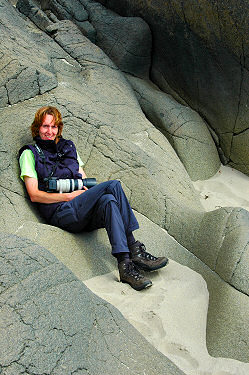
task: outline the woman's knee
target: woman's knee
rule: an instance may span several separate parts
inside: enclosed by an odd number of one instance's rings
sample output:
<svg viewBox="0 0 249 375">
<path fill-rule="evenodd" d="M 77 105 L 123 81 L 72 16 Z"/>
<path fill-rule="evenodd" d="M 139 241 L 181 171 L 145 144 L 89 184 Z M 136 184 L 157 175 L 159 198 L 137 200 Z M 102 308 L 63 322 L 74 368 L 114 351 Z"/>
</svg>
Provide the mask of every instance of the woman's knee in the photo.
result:
<svg viewBox="0 0 249 375">
<path fill-rule="evenodd" d="M 122 191 L 123 192 L 122 186 L 120 181 L 118 180 L 112 180 L 110 186 L 109 184 L 107 191 L 109 188 L 109 192 L 112 192 L 110 193 L 114 192 L 115 193 L 113 194 L 118 193 Z"/>
<path fill-rule="evenodd" d="M 113 194 L 105 194 L 99 198 L 98 203 L 100 205 L 104 205 L 104 206 L 109 203 L 113 201 L 116 203 L 117 202 L 116 199 Z"/>
</svg>

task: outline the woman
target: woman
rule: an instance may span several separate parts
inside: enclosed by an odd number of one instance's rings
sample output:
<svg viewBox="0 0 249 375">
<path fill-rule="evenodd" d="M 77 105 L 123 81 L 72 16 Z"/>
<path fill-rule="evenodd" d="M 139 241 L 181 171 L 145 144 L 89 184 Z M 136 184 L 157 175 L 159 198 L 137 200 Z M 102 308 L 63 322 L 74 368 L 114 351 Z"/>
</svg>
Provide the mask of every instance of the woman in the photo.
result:
<svg viewBox="0 0 249 375">
<path fill-rule="evenodd" d="M 132 232 L 139 227 L 138 223 L 135 217 L 119 181 L 115 180 L 103 182 L 89 189 L 85 187 L 81 190 L 76 190 L 68 193 L 48 192 L 48 180 L 52 178 L 65 179 L 78 179 L 87 178 L 82 168 L 83 164 L 77 152 L 73 142 L 62 137 L 63 124 L 61 115 L 57 108 L 50 106 L 41 107 L 36 113 L 34 120 L 31 126 L 31 130 L 35 145 L 26 145 L 19 151 L 19 160 L 21 171 L 21 177 L 24 182 L 31 201 L 36 203 L 41 214 L 46 220 L 50 224 L 75 233 L 84 231 L 88 231 L 105 227 L 112 247 L 112 254 L 117 258 L 120 277 L 120 281 L 130 284 L 133 289 L 140 290 L 151 286 L 152 282 L 141 273 L 140 269 L 151 271 L 164 267 L 169 261 L 166 257 L 157 258 L 145 251 L 145 246 L 140 242 L 135 240 Z"/>
</svg>

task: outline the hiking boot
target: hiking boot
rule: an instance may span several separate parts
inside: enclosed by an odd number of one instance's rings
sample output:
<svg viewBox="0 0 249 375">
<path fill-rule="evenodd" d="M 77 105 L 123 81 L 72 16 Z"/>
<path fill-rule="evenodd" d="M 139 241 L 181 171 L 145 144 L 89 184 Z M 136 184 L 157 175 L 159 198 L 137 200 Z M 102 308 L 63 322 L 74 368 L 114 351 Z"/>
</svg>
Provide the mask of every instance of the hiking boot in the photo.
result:
<svg viewBox="0 0 249 375">
<path fill-rule="evenodd" d="M 165 257 L 156 257 L 147 252 L 144 244 L 138 241 L 137 240 L 134 244 L 129 247 L 132 261 L 140 269 L 142 269 L 146 271 L 152 271 L 157 270 L 167 265 L 169 260 Z"/>
<path fill-rule="evenodd" d="M 131 260 L 124 260 L 118 264 L 119 273 L 120 277 L 120 281 L 124 283 L 128 283 L 132 288 L 138 291 L 150 287 L 152 284 L 152 282 L 139 272 L 139 270 Z"/>
</svg>

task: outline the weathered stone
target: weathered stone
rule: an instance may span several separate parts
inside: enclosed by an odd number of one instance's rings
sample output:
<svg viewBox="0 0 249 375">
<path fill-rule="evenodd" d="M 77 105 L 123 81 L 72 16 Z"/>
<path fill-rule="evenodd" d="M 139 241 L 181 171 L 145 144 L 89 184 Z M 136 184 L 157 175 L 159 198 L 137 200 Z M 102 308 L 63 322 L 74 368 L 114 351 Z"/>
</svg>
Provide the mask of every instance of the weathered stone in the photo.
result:
<svg viewBox="0 0 249 375">
<path fill-rule="evenodd" d="M 177 367 L 164 356 L 158 352 L 134 329 L 114 307 L 96 296 L 61 263 L 45 249 L 26 239 L 11 235 L 1 235 L 1 245 L 0 268 L 1 272 L 0 311 L 1 322 L 0 359 L 0 368 L 4 374 L 9 374 L 15 370 L 20 374 L 25 372 L 30 373 L 65 375 L 74 373 L 95 375 L 100 374 L 134 374 L 143 375 L 145 368 L 148 375 L 153 375 L 155 370 L 158 374 L 165 374 L 165 370 L 172 375 L 183 374 Z M 137 351 L 138 346 L 144 349 Z"/>
<path fill-rule="evenodd" d="M 91 44 L 88 39 L 84 36 L 80 30 L 72 21 L 68 20 L 63 20 L 48 27 L 46 32 L 50 33 L 57 43 L 72 57 L 82 65 L 88 61 L 94 63 L 98 63 L 108 65 L 116 69 L 117 69 L 111 60 L 96 46 Z"/>
<path fill-rule="evenodd" d="M 234 134 L 232 140 L 232 147 L 230 157 L 230 164 L 235 168 L 241 171 L 246 174 L 248 174 L 248 155 L 249 135 L 249 131 L 248 129 L 238 134 Z"/>
<path fill-rule="evenodd" d="M 81 0 L 85 7 L 89 13 L 90 21 L 97 31 L 96 43 L 115 63 L 122 71 L 144 78 L 149 77 L 149 73 L 151 62 L 152 39 L 149 27 L 143 19 L 138 17 L 122 17 L 108 10 L 99 4 L 85 0 Z"/>
<path fill-rule="evenodd" d="M 8 103 L 8 95 L 7 90 L 6 88 L 2 86 L 1 88 L 0 86 L 0 107 L 5 107 Z"/>
<path fill-rule="evenodd" d="M 164 93 L 156 86 L 146 81 L 127 75 L 128 79 L 132 85 L 137 96 L 140 104 L 146 116 L 168 139 L 174 148 L 192 180 L 206 179 L 214 175 L 220 166 L 220 162 L 216 147 L 208 129 L 205 123 L 199 115 L 188 107 L 182 105 L 175 101 L 171 96 Z"/>
<path fill-rule="evenodd" d="M 56 15 L 59 20 L 69 19 L 70 20 L 75 19 L 75 20 L 80 22 L 85 21 L 88 19 L 88 14 L 81 2 L 80 0 L 73 0 L 69 2 L 65 0 L 38 0 L 38 1 L 41 5 L 41 9 L 44 10 L 50 10 Z"/>
<path fill-rule="evenodd" d="M 89 21 L 85 21 L 83 22 L 78 22 L 77 25 L 82 32 L 84 36 L 86 36 L 92 43 L 96 43 L 96 30 L 93 26 Z"/>
<path fill-rule="evenodd" d="M 243 143 L 245 142 L 248 150 L 248 140 L 237 139 L 236 146 L 233 145 L 237 134 L 247 130 L 249 109 L 248 102 L 249 75 L 248 71 L 249 61 L 247 57 L 249 49 L 248 29 L 249 11 L 249 5 L 247 0 L 235 1 L 237 0 L 217 1 L 203 0 L 192 2 L 178 0 L 168 1 L 161 0 L 156 2 L 131 0 L 124 0 L 120 2 L 113 0 L 97 0 L 123 16 L 138 16 L 143 18 L 150 26 L 153 36 L 153 62 L 151 72 L 151 78 L 160 88 L 178 98 L 180 97 L 194 109 L 200 113 L 219 136 L 220 142 L 226 159 L 243 172 L 249 174 L 249 165 L 248 154 L 244 150 Z M 230 132 L 230 140 L 226 135 Z"/>
<path fill-rule="evenodd" d="M 46 27 L 50 25 L 52 22 L 46 15 L 36 4 L 36 3 L 31 0 L 18 0 L 16 6 L 17 9 L 26 16 L 30 18 L 30 20 L 36 24 L 40 29 L 45 31 Z"/>
<path fill-rule="evenodd" d="M 39 59 L 37 59 L 37 68 L 33 62 L 33 60 L 29 62 L 25 55 L 20 59 L 13 55 L 13 51 L 10 53 L 6 53 L 4 48 L 3 48 L 0 59 L 0 85 L 1 93 L 0 106 L 3 107 L 9 104 L 14 104 L 51 90 L 57 86 L 57 80 L 53 72 L 45 69 L 40 65 L 39 67 Z M 48 64 L 46 64 L 44 68 L 48 68 Z"/>
<path fill-rule="evenodd" d="M 248 229 L 249 219 L 249 215 L 248 211 L 241 208 L 223 208 L 207 213 L 200 224 L 199 232 L 196 235 L 196 240 L 193 246 L 192 250 L 194 254 L 212 269 L 215 271 L 226 281 L 237 287 L 240 285 L 240 289 L 249 296 L 249 286 L 248 282 L 249 274 L 249 265 L 247 256 L 249 248 L 249 233 Z M 212 242 L 212 238 L 216 238 L 216 250 L 210 253 L 210 239 Z M 205 228 L 207 224 L 212 235 L 205 234 Z M 236 285 L 231 283 L 236 279 Z"/>
</svg>

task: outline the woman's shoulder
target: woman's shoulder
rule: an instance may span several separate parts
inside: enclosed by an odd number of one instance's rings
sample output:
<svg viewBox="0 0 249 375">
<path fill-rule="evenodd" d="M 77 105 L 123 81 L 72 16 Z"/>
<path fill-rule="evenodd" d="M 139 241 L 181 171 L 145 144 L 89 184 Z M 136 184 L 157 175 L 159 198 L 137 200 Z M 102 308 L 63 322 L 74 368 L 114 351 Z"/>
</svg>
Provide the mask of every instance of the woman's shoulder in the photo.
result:
<svg viewBox="0 0 249 375">
<path fill-rule="evenodd" d="M 21 147 L 18 153 L 18 158 L 20 158 L 23 153 L 27 154 L 27 156 L 30 152 L 31 153 L 33 154 L 32 149 L 32 145 L 23 145 L 25 146 Z"/>
<path fill-rule="evenodd" d="M 61 138 L 58 144 L 60 150 L 60 148 L 62 148 L 69 147 L 75 150 L 76 152 L 76 147 L 73 141 L 68 139 L 62 138 Z"/>
<path fill-rule="evenodd" d="M 35 161 L 35 158 L 33 152 L 29 149 L 24 149 L 20 155 L 19 159 L 19 163 L 22 168 L 25 165 L 34 165 Z"/>
<path fill-rule="evenodd" d="M 75 146 L 74 142 L 72 140 L 63 138 L 60 138 L 60 142 L 62 143 L 63 142 L 65 144 L 73 144 L 71 145 Z"/>
</svg>

